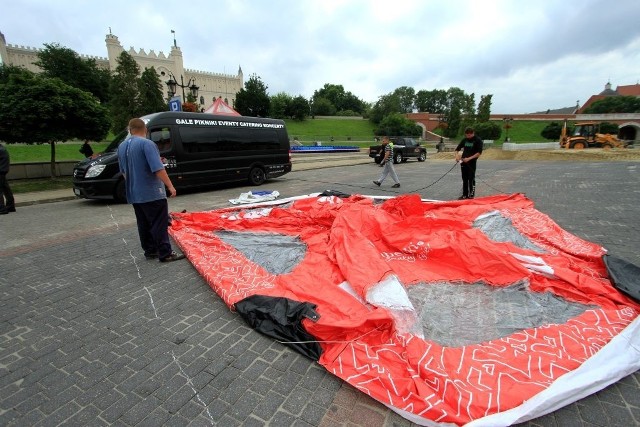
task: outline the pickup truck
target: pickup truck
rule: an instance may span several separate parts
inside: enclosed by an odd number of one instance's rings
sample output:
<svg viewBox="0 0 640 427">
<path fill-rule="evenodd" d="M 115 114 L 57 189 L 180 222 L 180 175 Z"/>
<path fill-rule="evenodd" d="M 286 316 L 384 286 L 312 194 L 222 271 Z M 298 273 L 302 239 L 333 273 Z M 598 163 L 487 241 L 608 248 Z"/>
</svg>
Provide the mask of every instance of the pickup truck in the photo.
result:
<svg viewBox="0 0 640 427">
<path fill-rule="evenodd" d="M 418 162 L 423 162 L 426 160 L 427 156 L 426 148 L 422 146 L 412 138 L 404 137 L 392 137 L 390 139 L 393 144 L 393 161 L 395 165 L 401 162 L 406 162 L 410 157 L 417 158 Z M 382 144 L 375 146 L 370 146 L 369 151 L 369 157 L 374 159 L 375 163 L 379 164 L 384 157 L 384 152 Z"/>
</svg>

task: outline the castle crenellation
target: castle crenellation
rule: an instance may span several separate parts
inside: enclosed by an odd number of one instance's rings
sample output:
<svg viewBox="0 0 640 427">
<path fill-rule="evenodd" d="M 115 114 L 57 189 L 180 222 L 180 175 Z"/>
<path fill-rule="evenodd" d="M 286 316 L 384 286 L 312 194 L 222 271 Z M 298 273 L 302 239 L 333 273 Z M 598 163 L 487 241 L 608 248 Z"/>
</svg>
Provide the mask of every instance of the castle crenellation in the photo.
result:
<svg viewBox="0 0 640 427">
<path fill-rule="evenodd" d="M 199 70 L 191 69 L 185 69 L 185 72 L 196 74 L 205 75 L 215 77 L 235 78 L 238 77 L 230 74 L 203 71 Z"/>
<path fill-rule="evenodd" d="M 179 47 L 174 45 L 170 47 L 170 52 L 167 56 L 163 51 L 156 52 L 151 48 L 148 53 L 142 48 L 136 49 L 132 45 L 128 51 L 142 71 L 153 65 L 161 81 L 166 82 L 170 74 L 183 79 L 185 83 L 192 79 L 198 79 L 199 87 L 198 100 L 204 109 L 218 98 L 222 98 L 233 106 L 236 94 L 243 86 L 243 74 L 240 66 L 236 75 L 224 73 L 196 70 L 184 67 L 183 63 L 182 52 Z M 38 60 L 37 55 L 44 49 L 27 46 L 20 46 L 6 43 L 5 35 L 0 32 L 0 52 L 2 63 L 24 67 L 36 73 L 42 72 L 34 63 Z M 105 39 L 108 57 L 104 57 L 82 54 L 77 54 L 84 59 L 92 59 L 97 61 L 101 67 L 114 71 L 117 66 L 117 58 L 124 50 L 116 35 L 109 33 Z"/>
<path fill-rule="evenodd" d="M 16 49 L 32 51 L 43 51 L 41 50 L 43 49 L 34 47 L 26 46 L 27 47 L 20 45 L 21 46 L 11 44 L 7 44 L 7 47 Z"/>
</svg>

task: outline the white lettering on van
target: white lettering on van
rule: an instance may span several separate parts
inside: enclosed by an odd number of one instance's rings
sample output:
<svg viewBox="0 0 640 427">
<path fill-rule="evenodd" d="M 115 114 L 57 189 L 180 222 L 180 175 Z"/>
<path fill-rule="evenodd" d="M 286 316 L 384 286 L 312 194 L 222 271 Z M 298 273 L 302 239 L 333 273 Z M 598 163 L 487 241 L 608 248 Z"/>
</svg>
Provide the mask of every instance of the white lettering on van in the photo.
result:
<svg viewBox="0 0 640 427">
<path fill-rule="evenodd" d="M 220 122 L 219 120 L 219 125 L 224 126 L 238 126 L 238 122 L 234 121 L 227 121 L 221 120 Z"/>
<path fill-rule="evenodd" d="M 189 125 L 212 126 L 237 127 L 262 128 L 266 128 L 279 129 L 284 128 L 284 124 L 266 123 L 244 122 L 239 121 L 225 120 L 212 120 L 190 119 L 176 119 L 176 125 Z"/>
</svg>

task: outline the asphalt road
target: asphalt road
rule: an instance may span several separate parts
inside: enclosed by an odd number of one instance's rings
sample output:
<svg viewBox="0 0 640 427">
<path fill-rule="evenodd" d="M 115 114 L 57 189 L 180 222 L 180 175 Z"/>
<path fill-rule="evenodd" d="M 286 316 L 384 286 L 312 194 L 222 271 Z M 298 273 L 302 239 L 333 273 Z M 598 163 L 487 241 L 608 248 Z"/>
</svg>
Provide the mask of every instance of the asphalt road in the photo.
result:
<svg viewBox="0 0 640 427">
<path fill-rule="evenodd" d="M 18 212 L 0 218 L 0 425 L 194 425 L 407 426 L 411 424 L 285 347 L 250 330 L 236 314 L 229 311 L 187 261 L 165 265 L 141 260 L 132 207 L 101 201 L 75 200 L 19 207 Z M 520 192 L 531 198 L 539 209 L 568 231 L 604 246 L 612 253 L 640 266 L 640 162 L 530 162 L 479 161 L 476 196 Z M 301 163 L 296 171 L 262 185 L 259 190 L 277 190 L 282 198 L 329 190 L 362 194 L 391 196 L 413 192 L 430 199 L 453 199 L 459 197 L 461 184 L 459 169 L 452 161 L 428 161 L 423 163 L 412 161 L 395 166 L 403 186 L 392 190 L 390 179 L 378 188 L 372 182 L 382 170 L 372 162 L 304 170 Z M 640 372 L 636 372 L 598 393 L 524 425 L 533 426 L 640 426 Z M 171 211 L 197 211 L 230 206 L 228 201 L 256 187 L 225 185 L 199 192 L 184 193 L 169 201 Z"/>
</svg>

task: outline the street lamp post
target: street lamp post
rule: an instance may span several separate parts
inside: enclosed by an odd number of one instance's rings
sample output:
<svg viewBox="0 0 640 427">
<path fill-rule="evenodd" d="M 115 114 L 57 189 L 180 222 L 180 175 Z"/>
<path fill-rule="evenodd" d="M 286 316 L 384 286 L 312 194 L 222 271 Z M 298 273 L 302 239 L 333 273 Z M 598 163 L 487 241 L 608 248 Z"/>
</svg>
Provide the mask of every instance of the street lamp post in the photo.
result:
<svg viewBox="0 0 640 427">
<path fill-rule="evenodd" d="M 182 102 L 186 101 L 184 88 L 189 88 L 190 94 L 195 98 L 197 98 L 199 87 L 195 83 L 195 78 L 190 78 L 186 85 L 184 84 L 183 75 L 180 76 L 180 83 L 178 83 L 176 78 L 172 73 L 168 73 L 170 78 L 166 83 L 168 90 L 169 99 L 175 95 L 177 87 L 182 88 L 182 96 L 183 100 Z"/>
<path fill-rule="evenodd" d="M 503 118 L 504 124 L 505 122 L 504 126 L 506 130 L 506 133 L 505 142 L 510 142 L 509 135 L 509 130 L 511 127 L 511 123 L 513 120 L 513 118 L 508 116 Z"/>
<path fill-rule="evenodd" d="M 443 152 L 444 150 L 444 142 L 443 137 L 444 131 L 447 126 L 446 119 L 444 114 L 440 114 L 438 117 L 438 128 L 440 128 L 440 141 L 437 147 L 438 152 Z"/>
</svg>

